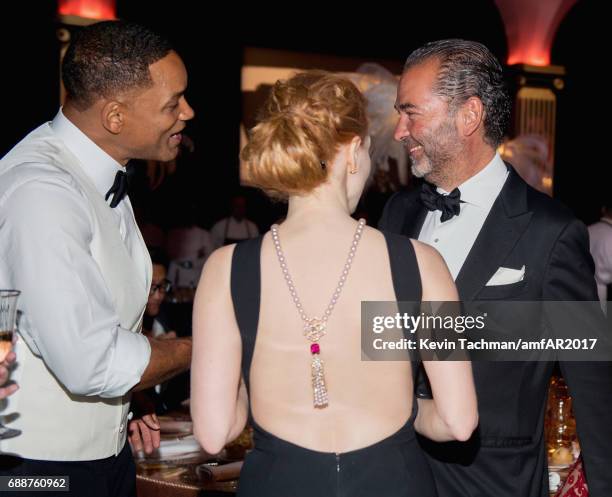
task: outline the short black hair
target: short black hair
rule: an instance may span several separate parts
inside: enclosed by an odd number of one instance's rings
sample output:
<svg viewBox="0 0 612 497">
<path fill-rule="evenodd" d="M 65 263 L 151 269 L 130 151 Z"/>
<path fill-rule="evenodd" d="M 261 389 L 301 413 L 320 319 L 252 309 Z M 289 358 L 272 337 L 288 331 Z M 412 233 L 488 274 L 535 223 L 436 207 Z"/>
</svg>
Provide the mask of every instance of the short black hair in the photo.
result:
<svg viewBox="0 0 612 497">
<path fill-rule="evenodd" d="M 148 247 L 149 252 L 151 259 L 153 265 L 157 264 L 163 266 L 167 271 L 169 264 L 169 259 L 165 251 L 160 247 L 155 246 L 153 247 Z"/>
<path fill-rule="evenodd" d="M 132 22 L 120 21 L 104 21 L 83 28 L 77 32 L 67 50 L 62 63 L 62 76 L 68 97 L 79 109 L 87 109 L 99 98 L 112 96 L 120 92 L 132 89 L 145 88 L 152 84 L 149 68 L 150 65 L 165 57 L 172 49 L 170 42 L 147 28 Z"/>
<path fill-rule="evenodd" d="M 484 122 L 485 140 L 491 145 L 495 147 L 501 143 L 510 120 L 511 102 L 505 83 L 502 66 L 486 46 L 478 42 L 459 39 L 446 39 L 428 43 L 412 52 L 404 64 L 404 71 L 415 65 L 431 60 L 439 61 L 439 69 L 433 92 L 448 99 L 451 108 L 455 108 L 474 95 L 481 100 L 485 111 Z"/>
</svg>

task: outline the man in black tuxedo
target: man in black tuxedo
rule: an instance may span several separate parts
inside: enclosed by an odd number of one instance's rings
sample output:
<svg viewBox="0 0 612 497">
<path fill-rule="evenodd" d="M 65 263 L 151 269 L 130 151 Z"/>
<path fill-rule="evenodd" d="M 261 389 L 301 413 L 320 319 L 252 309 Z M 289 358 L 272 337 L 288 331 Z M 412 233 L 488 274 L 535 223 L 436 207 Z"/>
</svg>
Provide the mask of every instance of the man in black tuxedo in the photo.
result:
<svg viewBox="0 0 612 497">
<path fill-rule="evenodd" d="M 400 115 L 394 137 L 404 144 L 410 156 L 414 175 L 426 179 L 422 190 L 396 193 L 387 203 L 379 228 L 417 238 L 439 249 L 455 279 L 461 300 L 524 300 L 597 301 L 586 227 L 563 206 L 527 185 L 496 153 L 510 115 L 510 101 L 503 84 L 502 67 L 488 49 L 479 43 L 460 40 L 444 40 L 427 44 L 409 55 L 398 88 L 396 108 Z M 548 497 L 547 456 L 543 427 L 547 392 L 554 364 L 549 362 L 473 362 L 473 368 L 479 403 L 480 426 L 468 442 L 439 444 L 423 440 L 422 445 L 428 453 L 440 497 Z M 612 497 L 612 365 L 608 363 L 562 362 L 560 366 L 574 400 L 574 409 L 591 497 Z M 515 316 L 518 327 L 522 316 Z"/>
</svg>

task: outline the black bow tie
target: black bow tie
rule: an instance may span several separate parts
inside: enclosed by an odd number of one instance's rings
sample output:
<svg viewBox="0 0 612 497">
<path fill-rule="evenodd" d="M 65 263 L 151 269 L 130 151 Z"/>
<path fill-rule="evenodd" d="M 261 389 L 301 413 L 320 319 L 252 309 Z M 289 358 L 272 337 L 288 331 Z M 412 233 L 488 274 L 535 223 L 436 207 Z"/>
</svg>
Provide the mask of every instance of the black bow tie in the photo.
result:
<svg viewBox="0 0 612 497">
<path fill-rule="evenodd" d="M 117 171 L 113 184 L 106 194 L 105 199 L 107 201 L 111 194 L 113 196 L 110 205 L 111 208 L 115 208 L 127 194 L 130 184 L 130 180 L 134 173 L 134 166 L 128 163 L 126 167 L 126 171 Z"/>
<path fill-rule="evenodd" d="M 460 212 L 460 192 L 458 188 L 456 188 L 447 195 L 445 195 L 438 193 L 435 186 L 429 183 L 424 182 L 421 191 L 421 200 L 425 207 L 431 211 L 440 210 L 442 213 L 440 220 L 444 222 L 459 214 Z"/>
</svg>

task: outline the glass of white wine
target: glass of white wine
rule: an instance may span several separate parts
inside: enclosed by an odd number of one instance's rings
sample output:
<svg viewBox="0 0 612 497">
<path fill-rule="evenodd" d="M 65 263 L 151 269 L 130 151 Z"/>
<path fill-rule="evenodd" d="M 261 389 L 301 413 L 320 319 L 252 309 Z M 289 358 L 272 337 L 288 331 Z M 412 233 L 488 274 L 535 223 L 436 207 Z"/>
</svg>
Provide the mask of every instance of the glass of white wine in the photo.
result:
<svg viewBox="0 0 612 497">
<path fill-rule="evenodd" d="M 17 300 L 20 294 L 19 290 L 8 290 L 0 289 L 0 362 L 4 361 L 6 357 L 12 349 L 13 339 L 13 335 L 15 331 L 17 311 Z M 22 431 L 5 427 L 0 422 L 0 439 L 9 438 L 19 435 Z"/>
</svg>

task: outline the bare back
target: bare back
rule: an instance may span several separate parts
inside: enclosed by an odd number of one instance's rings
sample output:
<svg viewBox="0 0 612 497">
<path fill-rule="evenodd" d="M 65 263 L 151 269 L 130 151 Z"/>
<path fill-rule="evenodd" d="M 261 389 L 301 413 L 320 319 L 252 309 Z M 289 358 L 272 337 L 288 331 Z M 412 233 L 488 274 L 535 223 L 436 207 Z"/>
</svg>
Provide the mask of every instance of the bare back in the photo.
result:
<svg viewBox="0 0 612 497">
<path fill-rule="evenodd" d="M 346 283 L 327 325 L 327 334 L 319 341 L 329 395 L 329 406 L 323 409 L 314 409 L 310 371 L 310 344 L 302 334 L 302 322 L 291 297 L 279 265 L 270 234 L 264 236 L 261 251 L 261 299 L 256 342 L 250 372 L 250 401 L 253 418 L 262 428 L 283 439 L 310 449 L 327 452 L 346 452 L 376 443 L 399 430 L 410 417 L 413 401 L 413 381 L 410 361 L 361 361 L 361 301 L 396 301 L 387 246 L 383 233 L 366 227 L 364 231 Z M 337 285 L 352 239 L 356 222 L 349 221 L 324 238 L 306 230 L 281 227 L 280 236 L 290 273 L 307 315 L 311 317 L 322 315 Z"/>
</svg>

